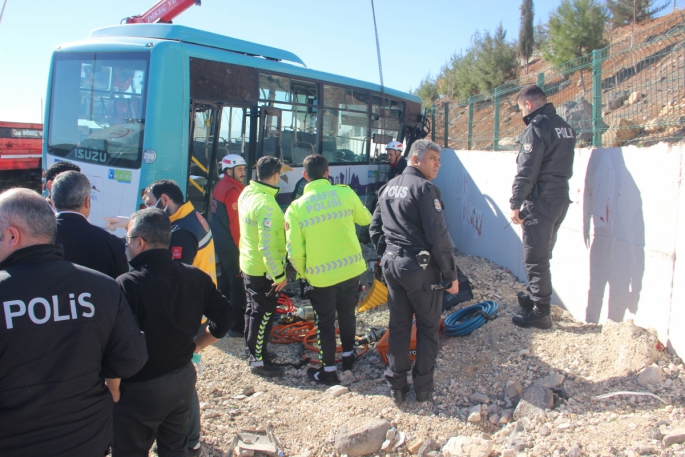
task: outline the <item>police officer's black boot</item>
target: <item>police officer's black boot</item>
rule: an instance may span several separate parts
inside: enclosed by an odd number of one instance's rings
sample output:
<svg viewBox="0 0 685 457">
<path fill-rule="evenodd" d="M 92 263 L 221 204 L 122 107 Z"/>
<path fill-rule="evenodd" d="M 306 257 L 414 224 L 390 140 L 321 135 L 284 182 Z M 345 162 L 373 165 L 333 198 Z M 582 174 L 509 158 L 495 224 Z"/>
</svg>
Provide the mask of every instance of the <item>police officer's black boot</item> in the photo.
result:
<svg viewBox="0 0 685 457">
<path fill-rule="evenodd" d="M 337 374 L 337 370 L 331 371 L 325 371 L 324 366 L 318 369 L 314 368 L 308 368 L 307 373 L 308 377 L 314 381 L 322 384 L 331 386 L 341 384 Z"/>
<path fill-rule="evenodd" d="M 517 294 L 517 298 L 519 306 L 526 312 L 531 311 L 535 304 L 531 298 L 529 294 L 523 291 L 519 291 Z"/>
<path fill-rule="evenodd" d="M 541 309 L 536 305 L 529 311 L 522 315 L 514 316 L 511 321 L 517 326 L 525 328 L 534 327 L 540 329 L 550 329 L 552 326 L 552 322 L 549 309 Z"/>
<path fill-rule="evenodd" d="M 401 407 L 406 401 L 406 399 L 408 391 L 408 387 L 403 388 L 405 389 L 391 389 L 391 397 L 396 406 Z"/>
</svg>

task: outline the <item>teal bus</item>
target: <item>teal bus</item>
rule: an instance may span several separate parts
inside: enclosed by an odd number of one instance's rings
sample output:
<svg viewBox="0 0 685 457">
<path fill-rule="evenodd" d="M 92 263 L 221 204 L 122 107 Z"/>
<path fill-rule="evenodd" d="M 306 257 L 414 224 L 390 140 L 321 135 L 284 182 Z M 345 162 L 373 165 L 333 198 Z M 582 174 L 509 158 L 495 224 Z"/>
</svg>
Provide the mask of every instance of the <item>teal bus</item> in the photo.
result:
<svg viewBox="0 0 685 457">
<path fill-rule="evenodd" d="M 297 181 L 301 178 L 303 158 L 312 153 L 323 154 L 331 163 L 330 180 L 351 186 L 362 196 L 371 195 L 387 177 L 387 162 L 383 159 L 384 145 L 392 140 L 409 143 L 427 133 L 419 97 L 370 83 L 309 69 L 300 58 L 291 52 L 177 25 L 167 24 L 136 24 L 109 27 L 92 31 L 86 40 L 59 46 L 53 54 L 49 78 L 44 129 L 43 163 L 46 168 L 58 161 L 76 162 L 91 181 L 91 222 L 103 226 L 102 217 L 131 214 L 142 205 L 141 190 L 157 179 L 171 179 L 177 182 L 198 211 L 207 215 L 213 188 L 219 178 L 218 164 L 225 154 L 242 154 L 250 168 L 263 155 L 278 156 L 294 170 L 281 175 L 279 202 L 286 206 Z"/>
</svg>

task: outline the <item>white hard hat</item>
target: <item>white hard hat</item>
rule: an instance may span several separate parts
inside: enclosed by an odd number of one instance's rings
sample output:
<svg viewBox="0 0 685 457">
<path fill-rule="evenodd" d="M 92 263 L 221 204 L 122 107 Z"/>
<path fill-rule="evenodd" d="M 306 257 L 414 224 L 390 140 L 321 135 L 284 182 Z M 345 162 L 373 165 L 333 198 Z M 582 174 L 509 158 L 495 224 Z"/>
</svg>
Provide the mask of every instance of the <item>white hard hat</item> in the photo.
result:
<svg viewBox="0 0 685 457">
<path fill-rule="evenodd" d="M 392 141 L 386 145 L 386 150 L 392 149 L 395 150 L 402 151 L 403 149 L 403 144 L 400 142 L 396 141 Z"/>
<path fill-rule="evenodd" d="M 237 166 L 246 165 L 246 163 L 242 156 L 235 154 L 230 154 L 223 157 L 221 164 L 221 171 L 227 169 L 231 169 Z"/>
</svg>

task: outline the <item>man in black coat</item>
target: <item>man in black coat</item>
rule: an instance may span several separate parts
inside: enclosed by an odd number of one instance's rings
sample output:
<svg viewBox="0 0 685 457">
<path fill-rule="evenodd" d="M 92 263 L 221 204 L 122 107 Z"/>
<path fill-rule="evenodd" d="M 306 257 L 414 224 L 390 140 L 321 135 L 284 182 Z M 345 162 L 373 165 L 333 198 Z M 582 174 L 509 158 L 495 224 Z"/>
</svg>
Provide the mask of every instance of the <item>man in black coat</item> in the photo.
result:
<svg viewBox="0 0 685 457">
<path fill-rule="evenodd" d="M 552 326 L 550 311 L 551 297 L 553 292 L 550 268 L 550 262 L 558 231 L 569 209 L 569 180 L 572 176 L 576 133 L 557 113 L 552 103 L 547 103 L 545 92 L 535 84 L 523 87 L 517 95 L 517 103 L 521 109 L 526 127 L 521 136 L 521 146 L 517 158 L 517 171 L 512 188 L 512 197 L 510 201 L 511 219 L 514 224 L 522 224 L 523 234 L 524 262 L 529 283 L 527 288 L 531 295 L 519 292 L 518 300 L 525 313 L 512 319 L 515 326 L 548 329 Z"/>
<path fill-rule="evenodd" d="M 0 308 L 0 432 L 0 455 L 4 457 L 41 457 L 104 456 L 113 439 L 112 412 L 118 393 L 115 387 L 119 378 L 132 376 L 142 368 L 147 359 L 144 336 L 140 331 L 121 289 L 115 281 L 100 273 L 64 260 L 61 247 L 54 244 L 55 217 L 49 205 L 41 196 L 27 189 L 13 189 L 0 194 L 0 294 L 3 304 Z"/>
<path fill-rule="evenodd" d="M 193 354 L 224 337 L 234 322 L 231 305 L 217 289 L 210 276 L 198 268 L 174 261 L 169 246 L 172 228 L 168 215 L 160 209 L 153 208 L 138 211 L 132 216 L 128 228 L 129 251 L 133 270 L 117 278 L 145 335 L 150 357 L 144 368 L 134 376 L 122 380 L 121 399 L 114 410 L 115 434 L 114 456 L 146 456 L 156 438 L 159 456 L 185 456 L 188 442 L 188 420 L 196 379 L 195 370 L 191 361 Z M 203 314 L 208 318 L 208 325 L 204 333 L 197 337 Z"/>
<path fill-rule="evenodd" d="M 63 246 L 66 260 L 95 270 L 105 274 L 115 279 L 120 275 L 129 271 L 125 250 L 125 245 L 123 240 L 99 227 L 90 224 L 88 220 L 91 204 L 90 196 L 91 192 L 91 186 L 88 178 L 79 172 L 69 171 L 60 174 L 56 177 L 52 185 L 52 200 L 57 213 L 57 226 L 56 243 Z"/>
</svg>

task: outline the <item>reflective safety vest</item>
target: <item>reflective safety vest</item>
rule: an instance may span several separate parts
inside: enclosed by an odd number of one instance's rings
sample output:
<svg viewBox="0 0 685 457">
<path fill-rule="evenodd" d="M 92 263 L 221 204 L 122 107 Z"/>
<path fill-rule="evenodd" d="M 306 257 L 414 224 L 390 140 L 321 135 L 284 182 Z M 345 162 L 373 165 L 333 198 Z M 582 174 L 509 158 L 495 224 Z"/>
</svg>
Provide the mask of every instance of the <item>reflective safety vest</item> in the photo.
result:
<svg viewBox="0 0 685 457">
<path fill-rule="evenodd" d="M 275 199 L 279 189 L 257 181 L 251 181 L 241 194 L 238 200 L 238 206 L 240 226 L 240 270 L 249 276 L 260 276 L 265 275 L 277 283 L 285 280 L 285 266 L 286 256 L 283 212 Z"/>
<path fill-rule="evenodd" d="M 292 203 L 286 212 L 286 227 L 287 249 L 291 262 L 300 276 L 306 278 L 314 287 L 326 287 L 345 281 L 361 274 L 365 271 L 366 265 L 356 233 L 355 223 L 364 226 L 369 225 L 372 216 L 352 189 L 344 185 L 333 185 L 325 178 L 312 181 L 306 185 L 303 196 Z"/>
<path fill-rule="evenodd" d="M 189 201 L 179 207 L 176 213 L 170 216 L 170 221 L 172 225 L 192 233 L 198 241 L 198 249 L 194 259 L 192 265 L 200 269 L 209 275 L 217 285 L 215 249 L 213 237 L 209 225 L 204 217 L 194 209 L 193 204 Z"/>
</svg>

